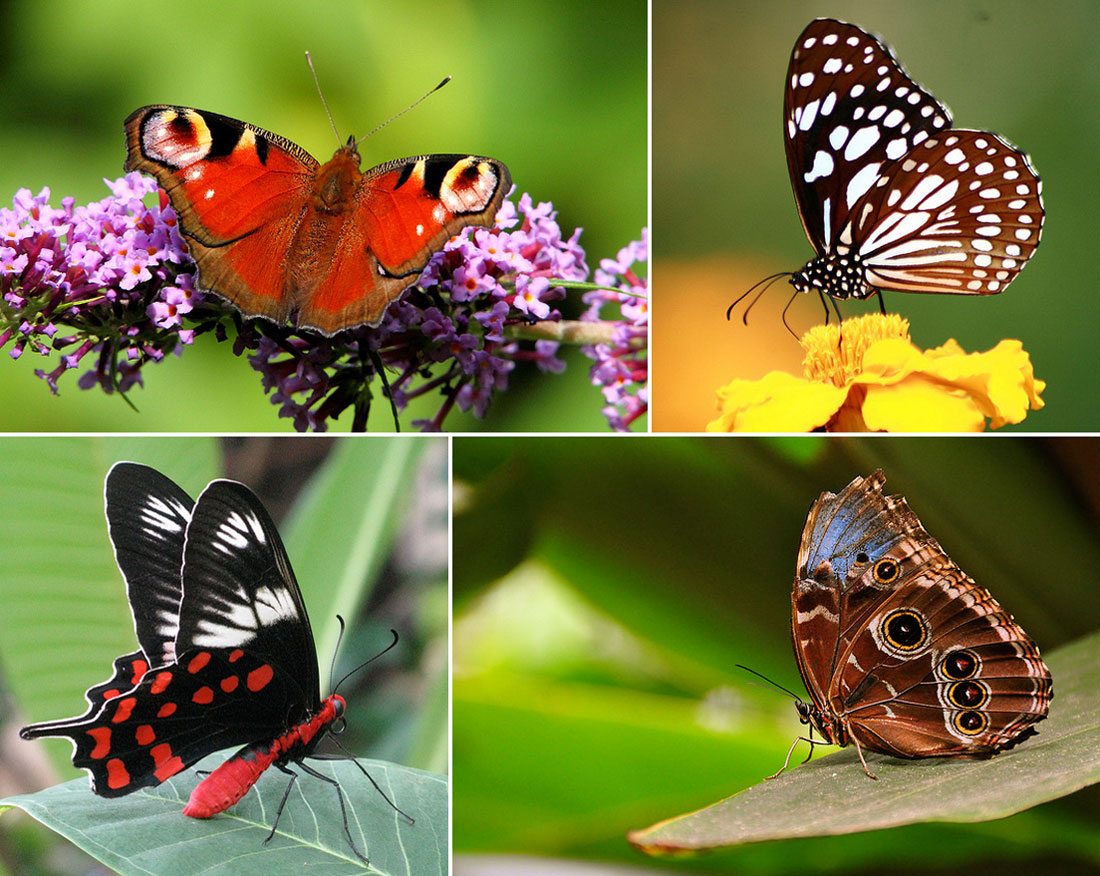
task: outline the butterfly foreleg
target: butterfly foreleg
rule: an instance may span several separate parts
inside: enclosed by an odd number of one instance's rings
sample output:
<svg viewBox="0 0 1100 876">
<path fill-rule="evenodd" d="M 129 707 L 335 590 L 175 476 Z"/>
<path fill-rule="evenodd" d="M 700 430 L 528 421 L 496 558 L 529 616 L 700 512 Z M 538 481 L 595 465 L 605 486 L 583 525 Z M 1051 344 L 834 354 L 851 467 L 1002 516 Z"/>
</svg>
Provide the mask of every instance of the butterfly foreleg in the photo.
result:
<svg viewBox="0 0 1100 876">
<path fill-rule="evenodd" d="M 807 756 L 802 762 L 803 765 L 812 757 L 814 746 L 820 744 L 825 744 L 820 741 L 804 736 L 798 736 L 793 742 L 788 752 L 783 766 L 778 771 L 771 775 L 767 776 L 765 780 L 770 780 L 779 776 L 788 768 L 790 759 L 799 741 L 804 741 L 810 744 L 810 750 Z"/>
</svg>

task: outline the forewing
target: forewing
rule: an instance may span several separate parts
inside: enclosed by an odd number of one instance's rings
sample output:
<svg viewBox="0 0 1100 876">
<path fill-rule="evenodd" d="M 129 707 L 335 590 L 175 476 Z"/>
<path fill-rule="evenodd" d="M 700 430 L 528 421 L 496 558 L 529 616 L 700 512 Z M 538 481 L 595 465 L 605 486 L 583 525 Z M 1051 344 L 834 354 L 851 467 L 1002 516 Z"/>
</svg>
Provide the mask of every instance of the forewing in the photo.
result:
<svg viewBox="0 0 1100 876">
<path fill-rule="evenodd" d="M 288 255 L 311 192 L 318 163 L 300 147 L 286 139 L 245 122 L 201 110 L 155 104 L 135 111 L 125 121 L 128 153 L 125 169 L 151 173 L 170 198 L 199 270 L 199 286 L 228 298 L 247 315 L 262 315 L 283 323 L 290 314 L 284 295 Z"/>
<path fill-rule="evenodd" d="M 138 641 L 151 666 L 156 667 L 174 661 L 179 618 L 184 538 L 194 502 L 177 484 L 151 467 L 129 462 L 114 464 L 106 477 L 105 506 L 109 532 L 117 564 L 126 582 L 128 599 Z"/>
<path fill-rule="evenodd" d="M 786 156 L 795 199 L 806 235 L 820 256 L 832 249 L 855 204 L 875 183 L 884 169 L 931 135 L 950 127 L 951 112 L 910 77 L 888 47 L 874 36 L 853 25 L 830 19 L 817 19 L 806 28 L 796 42 L 789 65 L 785 88 L 784 111 Z"/>
<path fill-rule="evenodd" d="M 299 688 L 297 713 L 315 712 L 320 703 L 317 658 L 311 628 L 299 588 L 278 531 L 260 500 L 244 485 L 225 479 L 211 482 L 197 500 L 186 535 L 183 570 L 183 596 L 176 647 L 178 652 L 197 650 L 242 651 L 271 665 L 277 675 Z"/>
</svg>

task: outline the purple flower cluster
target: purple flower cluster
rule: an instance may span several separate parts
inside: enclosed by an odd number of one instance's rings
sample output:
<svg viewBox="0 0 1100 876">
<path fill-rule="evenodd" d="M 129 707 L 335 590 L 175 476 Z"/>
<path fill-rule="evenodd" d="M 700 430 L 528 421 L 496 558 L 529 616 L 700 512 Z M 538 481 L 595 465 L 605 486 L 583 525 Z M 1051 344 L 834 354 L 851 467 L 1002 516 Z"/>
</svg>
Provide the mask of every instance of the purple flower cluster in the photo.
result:
<svg viewBox="0 0 1100 876">
<path fill-rule="evenodd" d="M 552 285 L 552 278 L 581 281 L 589 274 L 579 242 L 580 228 L 565 240 L 549 203 L 536 204 L 524 193 L 517 208 L 510 200 L 503 203 L 493 229 L 469 229 L 449 241 L 428 263 L 416 287 L 391 305 L 376 329 L 353 329 L 328 339 L 304 332 L 294 346 L 260 338 L 250 359 L 280 409 L 280 416 L 292 417 L 298 430 L 324 430 L 327 420 L 354 404 L 358 421 L 369 399 L 352 375 L 375 374 L 379 363 L 396 375 L 388 379 L 389 396 L 398 412 L 412 399 L 432 393 L 442 395 L 441 407 L 431 419 L 415 421 L 413 425 L 425 431 L 438 431 L 454 405 L 484 417 L 494 392 L 506 390 L 508 377 L 518 361 L 534 362 L 542 371 L 553 373 L 563 371 L 564 363 L 556 357 L 558 343 L 541 340 L 528 349 L 509 337 L 509 327 L 534 321 L 561 319 L 551 302 L 565 298 L 565 289 Z"/>
<path fill-rule="evenodd" d="M 49 192 L 18 191 L 12 209 L 0 209 L 0 345 L 16 358 L 28 348 L 47 357 L 54 350 L 61 354 L 55 369 L 37 372 L 56 394 L 59 376 L 85 362 L 95 363 L 78 381 L 79 387 L 125 391 L 141 380 L 141 366 L 192 343 L 195 334 L 213 330 L 224 341 L 233 332 L 234 354 L 246 355 L 283 417 L 293 418 L 296 429 L 323 431 L 331 420 L 352 407 L 354 429 L 365 429 L 373 388 L 381 384 L 395 413 L 403 410 L 412 399 L 433 394 L 442 398 L 435 416 L 412 424 L 426 431 L 438 431 L 454 406 L 484 417 L 494 393 L 505 390 L 517 362 L 531 362 L 547 374 L 563 371 L 556 340 L 546 340 L 546 327 L 563 322 L 555 306 L 567 293 L 560 283 L 581 284 L 589 277 L 578 229 L 564 238 L 551 203 L 534 203 L 528 194 L 502 205 L 493 228 L 466 229 L 431 258 L 417 283 L 389 307 L 379 327 L 358 327 L 329 337 L 260 320 L 244 321 L 229 304 L 197 292 L 192 265 L 165 194 L 152 209 L 142 199 L 158 190 L 154 181 L 133 172 L 111 184 L 112 196 L 80 208 L 67 197 L 59 210 L 49 205 Z M 647 301 L 631 265 L 647 258 L 647 238 L 601 264 L 596 280 L 621 292 L 588 292 L 586 319 L 597 319 L 604 303 L 619 303 L 618 322 L 602 323 L 601 332 L 612 340 L 585 350 L 597 360 L 592 380 L 602 387 L 613 427 L 625 428 L 645 411 Z"/>
<path fill-rule="evenodd" d="M 178 274 L 175 266 L 187 262 L 186 249 L 178 233 L 175 215 L 163 199 L 159 207 L 148 208 L 141 198 L 157 190 L 155 182 L 133 173 L 114 182 L 106 181 L 113 195 L 87 206 L 75 207 L 73 197 L 64 198 L 60 209 L 49 206 L 49 188 L 34 196 L 24 188 L 15 195 L 12 209 L 0 208 L 0 348 L 12 342 L 9 355 L 16 359 L 28 349 L 47 357 L 52 351 L 65 351 L 54 369 L 36 371 L 56 394 L 58 380 L 65 371 L 77 368 L 89 353 L 94 354 L 95 367 L 79 378 L 82 389 L 98 385 L 108 392 L 125 391 L 141 381 L 140 367 L 192 342 L 194 331 L 180 329 L 181 318 L 199 302 L 191 274 Z"/>
<path fill-rule="evenodd" d="M 602 310 L 605 305 L 619 304 L 619 317 L 613 324 L 610 343 L 582 347 L 585 354 L 596 361 L 590 372 L 593 384 L 600 386 L 607 404 L 603 411 L 613 429 L 626 432 L 631 424 L 648 411 L 648 333 L 649 313 L 648 282 L 635 274 L 633 266 L 637 263 L 648 262 L 648 229 L 643 229 L 639 240 L 620 250 L 616 259 L 603 259 L 595 273 L 595 281 L 599 286 L 617 288 L 619 292 L 598 289 L 585 293 L 583 299 L 589 306 L 581 321 L 595 321 L 603 319 Z"/>
</svg>

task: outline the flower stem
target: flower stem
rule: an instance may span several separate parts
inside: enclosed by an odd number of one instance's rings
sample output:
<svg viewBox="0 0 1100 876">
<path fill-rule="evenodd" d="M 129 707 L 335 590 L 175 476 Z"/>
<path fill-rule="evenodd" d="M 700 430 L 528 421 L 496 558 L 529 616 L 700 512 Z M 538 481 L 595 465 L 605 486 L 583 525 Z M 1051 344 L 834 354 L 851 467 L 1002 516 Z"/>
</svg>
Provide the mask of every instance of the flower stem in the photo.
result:
<svg viewBox="0 0 1100 876">
<path fill-rule="evenodd" d="M 547 320 L 529 324 L 520 323 L 504 326 L 504 337 L 517 340 L 549 340 L 567 344 L 580 345 L 614 344 L 614 329 L 622 324 L 610 321 L 582 321 L 565 320 L 555 321 Z M 643 337 L 636 337 L 629 340 L 630 348 L 636 350 L 645 349 L 647 340 Z"/>
</svg>

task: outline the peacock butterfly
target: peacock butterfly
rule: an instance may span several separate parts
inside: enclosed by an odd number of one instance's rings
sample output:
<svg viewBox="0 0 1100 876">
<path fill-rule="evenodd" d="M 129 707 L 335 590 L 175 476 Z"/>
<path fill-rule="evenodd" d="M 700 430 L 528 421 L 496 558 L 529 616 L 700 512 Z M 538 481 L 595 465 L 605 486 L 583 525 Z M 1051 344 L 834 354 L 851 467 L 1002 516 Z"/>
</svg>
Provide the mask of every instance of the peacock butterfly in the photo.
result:
<svg viewBox="0 0 1100 876">
<path fill-rule="evenodd" d="M 152 174 L 168 195 L 198 268 L 198 286 L 230 300 L 246 317 L 262 317 L 331 335 L 358 325 L 378 326 L 389 304 L 416 280 L 432 254 L 465 226 L 490 226 L 512 182 L 506 165 L 491 158 L 455 154 L 425 155 L 390 161 L 362 173 L 354 137 L 323 166 L 294 142 L 247 123 L 203 110 L 155 104 L 136 110 L 125 121 L 128 155 L 124 168 Z"/>
</svg>

